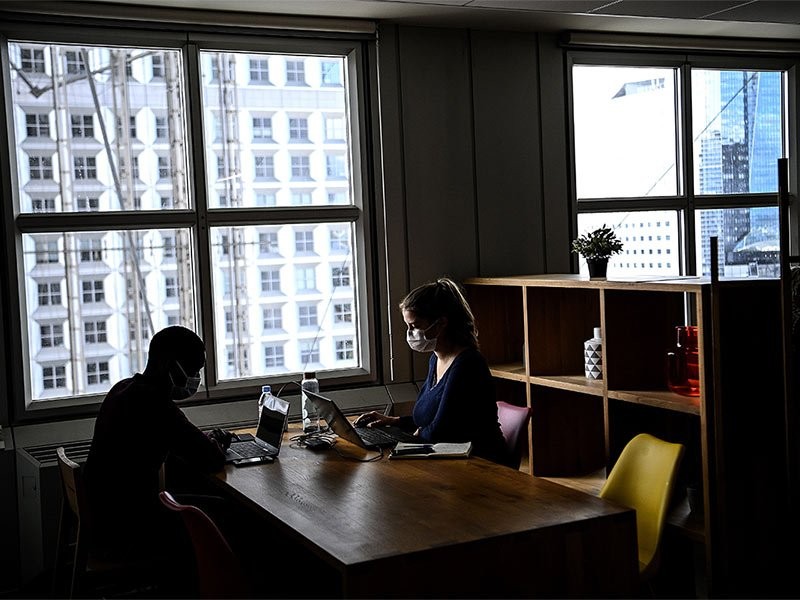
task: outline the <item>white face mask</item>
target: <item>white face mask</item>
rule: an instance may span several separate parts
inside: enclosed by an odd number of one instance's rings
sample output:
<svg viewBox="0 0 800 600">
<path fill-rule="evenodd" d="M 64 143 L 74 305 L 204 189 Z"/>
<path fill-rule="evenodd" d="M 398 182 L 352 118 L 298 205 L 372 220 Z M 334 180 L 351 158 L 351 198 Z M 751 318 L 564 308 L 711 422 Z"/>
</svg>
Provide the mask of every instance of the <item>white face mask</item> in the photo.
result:
<svg viewBox="0 0 800 600">
<path fill-rule="evenodd" d="M 177 360 L 175 362 L 184 380 L 181 384 L 176 383 L 174 378 L 170 372 L 169 376 L 173 383 L 172 394 L 172 399 L 180 400 L 188 398 L 195 394 L 199 387 L 201 380 L 199 373 L 194 376 L 188 376 L 182 366 Z"/>
<path fill-rule="evenodd" d="M 437 318 L 428 328 L 422 329 L 407 329 L 407 342 L 411 349 L 418 352 L 430 352 L 436 349 L 437 342 L 437 337 L 429 338 L 426 337 L 425 332 L 429 330 L 437 324 L 439 320 Z"/>
</svg>

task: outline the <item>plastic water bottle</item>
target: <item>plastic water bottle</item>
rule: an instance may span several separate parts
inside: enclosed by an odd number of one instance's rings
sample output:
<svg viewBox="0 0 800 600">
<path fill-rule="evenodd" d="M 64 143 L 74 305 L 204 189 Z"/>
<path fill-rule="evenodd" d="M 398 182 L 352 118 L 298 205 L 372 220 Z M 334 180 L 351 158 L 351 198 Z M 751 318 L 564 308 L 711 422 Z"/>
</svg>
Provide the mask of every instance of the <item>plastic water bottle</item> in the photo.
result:
<svg viewBox="0 0 800 600">
<path fill-rule="evenodd" d="M 303 429 L 305 433 L 313 432 L 319 430 L 319 417 L 315 408 L 305 392 L 307 390 L 315 393 L 319 393 L 319 383 L 314 372 L 305 372 L 301 381 L 302 395 L 302 407 Z"/>
<path fill-rule="evenodd" d="M 268 398 L 272 397 L 271 390 L 271 385 L 262 385 L 262 392 L 259 398 L 258 402 L 259 420 L 260 420 L 262 408 L 268 402 Z"/>
</svg>

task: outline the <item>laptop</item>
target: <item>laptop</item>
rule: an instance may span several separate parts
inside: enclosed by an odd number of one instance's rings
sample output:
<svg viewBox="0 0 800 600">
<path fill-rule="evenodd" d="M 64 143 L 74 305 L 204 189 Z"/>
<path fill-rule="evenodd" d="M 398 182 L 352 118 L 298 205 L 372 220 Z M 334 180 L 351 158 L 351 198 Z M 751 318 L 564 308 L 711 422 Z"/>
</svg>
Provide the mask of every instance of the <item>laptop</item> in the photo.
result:
<svg viewBox="0 0 800 600">
<path fill-rule="evenodd" d="M 352 424 L 334 401 L 319 394 L 304 389 L 320 417 L 325 420 L 330 429 L 338 436 L 364 449 L 372 450 L 394 446 L 399 442 L 419 443 L 421 439 L 397 427 L 382 427 L 376 428 L 356 427 Z"/>
<path fill-rule="evenodd" d="M 255 437 L 251 434 L 235 434 L 225 456 L 225 463 L 237 466 L 271 462 L 278 456 L 287 422 L 289 403 L 274 396 L 271 406 L 266 404 L 262 407 Z"/>
</svg>

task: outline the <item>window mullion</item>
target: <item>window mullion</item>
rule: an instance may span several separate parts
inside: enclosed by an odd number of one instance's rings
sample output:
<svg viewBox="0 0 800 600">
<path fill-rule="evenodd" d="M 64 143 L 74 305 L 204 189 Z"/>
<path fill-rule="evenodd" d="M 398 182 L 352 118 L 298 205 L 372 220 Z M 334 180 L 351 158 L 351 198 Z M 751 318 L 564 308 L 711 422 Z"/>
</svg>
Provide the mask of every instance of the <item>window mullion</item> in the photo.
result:
<svg viewBox="0 0 800 600">
<path fill-rule="evenodd" d="M 695 200 L 693 147 L 691 65 L 688 61 L 679 68 L 680 81 L 679 92 L 679 111 L 680 119 L 678 126 L 683 168 L 681 175 L 681 186 L 685 203 L 681 216 L 683 225 L 679 230 L 680 242 L 678 247 L 681 254 L 678 262 L 682 274 L 696 274 L 695 245 Z"/>
</svg>

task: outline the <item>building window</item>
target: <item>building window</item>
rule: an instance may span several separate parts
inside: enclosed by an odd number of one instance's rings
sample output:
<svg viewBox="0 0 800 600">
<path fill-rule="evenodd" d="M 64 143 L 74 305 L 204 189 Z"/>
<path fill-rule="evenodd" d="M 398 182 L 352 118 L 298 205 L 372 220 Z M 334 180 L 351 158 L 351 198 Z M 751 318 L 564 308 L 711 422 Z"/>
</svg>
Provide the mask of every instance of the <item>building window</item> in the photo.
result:
<svg viewBox="0 0 800 600">
<path fill-rule="evenodd" d="M 20 67 L 23 72 L 30 73 L 45 73 L 45 65 L 44 50 L 40 49 L 26 48 L 20 48 Z"/>
<path fill-rule="evenodd" d="M 224 323 L 224 310 L 234 309 L 233 315 L 257 315 L 279 298 L 286 319 L 279 321 L 280 312 L 266 318 L 279 328 L 267 330 L 287 348 L 285 370 L 293 377 L 303 371 L 298 359 L 298 305 L 313 299 L 320 311 L 331 304 L 328 285 L 318 285 L 316 270 L 322 277 L 343 260 L 329 255 L 327 238 L 307 247 L 322 256 L 281 258 L 281 250 L 291 255 L 295 231 L 324 231 L 318 226 L 351 228 L 351 252 L 364 259 L 351 269 L 353 294 L 343 295 L 355 312 L 373 295 L 367 287 L 374 257 L 363 246 L 375 233 L 363 214 L 373 189 L 361 190 L 370 173 L 349 173 L 353 196 L 366 201 L 324 207 L 327 189 L 310 180 L 325 178 L 324 147 L 297 145 L 325 140 L 325 116 L 340 118 L 348 137 L 367 141 L 365 87 L 354 85 L 356 74 L 368 72 L 372 41 L 299 31 L 293 36 L 260 35 L 268 52 L 245 47 L 249 36 L 231 30 L 212 47 L 166 42 L 140 48 L 110 44 L 116 30 L 75 23 L 74 42 L 46 40 L 53 28 L 42 28 L 24 40 L 5 39 L 2 70 L 13 93 L 4 114 L 11 152 L 2 154 L 0 170 L 12 176 L 7 183 L 16 211 L 3 230 L 3 306 L 20 308 L 20 314 L 5 318 L 11 329 L 9 340 L 35 340 L 13 349 L 32 365 L 14 411 L 24 417 L 42 400 L 55 407 L 79 397 L 99 397 L 111 384 L 98 375 L 88 390 L 87 362 L 108 362 L 107 373 L 122 378 L 145 368 L 147 338 L 166 324 L 182 324 L 199 331 L 205 323 Z M 233 398 L 268 374 L 262 360 L 264 339 L 252 333 L 230 341 L 221 326 L 207 330 L 207 345 L 221 369 L 209 383 L 217 398 Z M 65 347 L 58 350 L 68 373 L 61 388 L 43 389 L 42 361 L 36 354 L 39 326 L 48 320 L 64 322 Z M 320 331 L 314 364 L 343 380 L 377 376 L 374 364 L 365 360 L 372 348 L 358 349 L 354 363 L 346 366 L 336 359 L 332 332 Z M 36 264 L 33 248 L 42 235 L 59 241 L 58 264 Z M 100 359 L 87 348 L 98 334 L 82 327 L 101 318 L 106 325 L 105 338 L 114 355 Z M 337 140 L 335 148 L 342 156 L 358 155 L 355 167 L 369 164 L 369 145 Z M 192 115 L 207 144 L 192 143 L 185 115 Z M 175 39 L 190 39 L 203 28 L 178 24 Z M 222 261 L 219 243 L 222 234 L 229 236 L 228 252 Z M 228 346 L 235 352 L 230 372 L 225 369 Z M 372 323 L 364 322 L 352 335 L 363 336 Z M 280 91 L 266 85 L 304 86 Z M 321 61 L 331 62 L 322 81 Z M 225 159 L 218 173 L 216 155 Z M 128 85 L 128 94 L 120 94 L 119 85 Z M 56 89 L 68 103 L 52 97 Z M 109 135 L 103 144 L 101 123 Z M 65 323 L 82 328 L 77 335 Z M 141 35 L 151 37 L 146 23 Z"/>
<path fill-rule="evenodd" d="M 779 276 L 779 258 L 773 249 L 779 247 L 778 213 L 774 198 L 777 190 L 777 159 L 787 154 L 785 144 L 787 125 L 786 105 L 788 72 L 781 62 L 760 61 L 761 70 L 740 69 L 737 57 L 706 57 L 688 62 L 638 55 L 575 53 L 571 81 L 578 233 L 605 224 L 621 234 L 636 226 L 637 235 L 626 235 L 624 252 L 634 255 L 681 254 L 686 262 L 623 262 L 620 255 L 609 262 L 609 276 L 709 274 L 711 263 L 709 240 L 715 235 L 719 241 L 720 277 L 748 276 L 754 263 L 759 276 Z M 678 114 L 678 108 L 691 101 L 691 122 Z M 586 261 L 580 260 L 580 269 L 584 273 Z M 596 211 L 602 201 L 606 211 Z M 694 237 L 681 233 L 695 231 Z"/>
<path fill-rule="evenodd" d="M 301 230 L 299 231 L 295 231 L 295 251 L 299 254 L 308 254 L 314 252 L 314 231 Z"/>
<path fill-rule="evenodd" d="M 298 323 L 300 327 L 309 327 L 318 325 L 317 314 L 317 305 L 298 305 Z"/>
<path fill-rule="evenodd" d="M 90 344 L 106 343 L 108 338 L 107 339 L 106 321 L 103 320 L 99 321 L 84 321 L 84 339 L 85 343 Z"/>
<path fill-rule="evenodd" d="M 74 176 L 76 180 L 96 179 L 97 177 L 96 157 L 77 156 L 73 158 L 74 168 Z"/>
<path fill-rule="evenodd" d="M 351 361 L 354 357 L 354 343 L 352 339 L 347 339 L 343 340 L 335 340 L 336 356 L 337 360 L 344 361 Z"/>
<path fill-rule="evenodd" d="M 349 235 L 349 230 L 345 229 L 333 228 L 329 230 L 330 240 L 330 252 L 336 254 L 344 254 L 349 253 L 350 248 Z"/>
<path fill-rule="evenodd" d="M 265 269 L 260 272 L 261 288 L 262 293 L 274 294 L 281 292 L 280 277 L 280 270 L 276 268 L 277 269 Z"/>
<path fill-rule="evenodd" d="M 289 139 L 293 142 L 309 142 L 308 133 L 308 118 L 295 117 L 293 118 L 289 118 Z"/>
<path fill-rule="evenodd" d="M 352 312 L 352 303 L 335 303 L 333 307 L 333 311 L 334 323 L 352 323 L 353 319 Z"/>
<path fill-rule="evenodd" d="M 105 297 L 103 280 L 85 280 L 81 282 L 82 300 L 85 304 L 103 302 Z"/>
<path fill-rule="evenodd" d="M 66 369 L 64 365 L 60 365 L 56 366 L 45 366 L 42 368 L 43 380 L 43 387 L 45 390 L 60 389 L 66 388 Z"/>
<path fill-rule="evenodd" d="M 350 276 L 350 269 L 348 265 L 343 267 L 333 267 L 331 271 L 332 275 L 332 285 L 334 288 L 339 287 L 348 287 L 351 285 Z"/>
<path fill-rule="evenodd" d="M 42 348 L 47 348 L 63 346 L 64 342 L 63 331 L 63 324 L 42 324 L 40 327 L 40 340 Z"/>
<path fill-rule="evenodd" d="M 263 328 L 265 331 L 274 330 L 279 330 L 283 328 L 282 315 L 282 309 L 279 307 L 265 307 L 262 312 L 263 322 Z"/>
<path fill-rule="evenodd" d="M 323 86 L 340 86 L 342 81 L 341 77 L 342 65 L 342 60 L 321 60 L 321 78 Z"/>
<path fill-rule="evenodd" d="M 272 121 L 270 117 L 252 117 L 252 135 L 253 141 L 271 141 L 273 136 L 272 129 Z"/>
<path fill-rule="evenodd" d="M 346 168 L 345 157 L 341 155 L 330 155 L 326 155 L 326 175 L 327 179 L 346 179 Z"/>
<path fill-rule="evenodd" d="M 36 264 L 47 264 L 58 263 L 60 254 L 57 240 L 40 240 L 35 243 L 35 248 Z"/>
<path fill-rule="evenodd" d="M 94 128 L 92 115 L 73 115 L 71 117 L 71 133 L 73 138 L 94 138 Z"/>
<path fill-rule="evenodd" d="M 26 114 L 26 132 L 28 137 L 50 137 L 49 124 L 49 114 Z"/>
<path fill-rule="evenodd" d="M 291 176 L 293 180 L 311 180 L 310 163 L 310 158 L 306 155 L 293 155 L 291 158 Z"/>
<path fill-rule="evenodd" d="M 269 75 L 269 64 L 268 59 L 249 59 L 249 66 L 250 82 L 260 84 L 270 84 Z"/>
<path fill-rule="evenodd" d="M 103 246 L 101 238 L 83 238 L 79 239 L 80 249 L 80 262 L 103 262 Z"/>
<path fill-rule="evenodd" d="M 326 141 L 332 141 L 337 142 L 346 140 L 345 119 L 341 116 L 326 116 L 325 121 L 325 131 Z"/>
<path fill-rule="evenodd" d="M 29 177 L 33 180 L 53 179 L 52 162 L 52 158 L 49 156 L 30 156 L 28 160 L 29 166 Z"/>
<path fill-rule="evenodd" d="M 86 363 L 87 385 L 95 385 L 104 383 L 108 383 L 110 378 L 109 373 L 109 361 L 96 361 Z"/>
<path fill-rule="evenodd" d="M 285 363 L 284 352 L 284 344 L 273 343 L 275 344 L 266 344 L 263 349 L 264 357 L 264 365 L 266 369 L 271 369 L 284 367 Z"/>
<path fill-rule="evenodd" d="M 299 342 L 300 356 L 300 363 L 305 366 L 319 363 L 320 359 L 319 349 L 316 341 L 310 340 L 302 340 Z"/>
<path fill-rule="evenodd" d="M 303 60 L 292 60 L 286 59 L 286 81 L 287 85 L 296 86 L 301 86 L 305 85 L 305 68 Z"/>
</svg>

